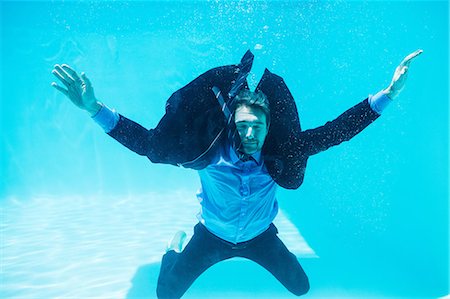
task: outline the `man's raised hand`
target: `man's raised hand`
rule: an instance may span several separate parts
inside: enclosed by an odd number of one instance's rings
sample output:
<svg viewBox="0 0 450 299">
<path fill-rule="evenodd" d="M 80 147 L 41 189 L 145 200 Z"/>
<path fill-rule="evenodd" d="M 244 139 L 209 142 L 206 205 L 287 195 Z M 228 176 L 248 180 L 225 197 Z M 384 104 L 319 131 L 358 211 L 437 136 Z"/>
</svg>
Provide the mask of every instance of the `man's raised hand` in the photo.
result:
<svg viewBox="0 0 450 299">
<path fill-rule="evenodd" d="M 80 77 L 70 66 L 64 64 L 60 65 L 56 64 L 52 72 L 66 88 L 59 86 L 56 82 L 52 82 L 52 86 L 69 98 L 76 106 L 90 113 L 91 116 L 95 115 L 101 108 L 102 106 L 95 97 L 93 88 L 91 82 L 83 72 Z"/>
<path fill-rule="evenodd" d="M 393 77 L 389 87 L 382 91 L 390 98 L 394 99 L 401 91 L 404 87 L 406 80 L 410 64 L 412 60 L 424 51 L 419 49 L 405 57 L 398 67 L 396 69 Z"/>
</svg>

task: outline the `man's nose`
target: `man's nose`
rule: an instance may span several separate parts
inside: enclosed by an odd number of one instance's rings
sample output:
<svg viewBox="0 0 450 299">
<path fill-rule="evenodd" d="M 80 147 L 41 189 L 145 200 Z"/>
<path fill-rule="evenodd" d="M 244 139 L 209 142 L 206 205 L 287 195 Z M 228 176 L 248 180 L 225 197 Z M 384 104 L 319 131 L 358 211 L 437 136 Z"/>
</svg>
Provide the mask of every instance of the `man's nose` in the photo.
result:
<svg viewBox="0 0 450 299">
<path fill-rule="evenodd" d="M 253 131 L 252 127 L 250 127 L 247 129 L 246 136 L 244 136 L 248 139 L 253 139 L 254 135 L 253 137 Z"/>
</svg>

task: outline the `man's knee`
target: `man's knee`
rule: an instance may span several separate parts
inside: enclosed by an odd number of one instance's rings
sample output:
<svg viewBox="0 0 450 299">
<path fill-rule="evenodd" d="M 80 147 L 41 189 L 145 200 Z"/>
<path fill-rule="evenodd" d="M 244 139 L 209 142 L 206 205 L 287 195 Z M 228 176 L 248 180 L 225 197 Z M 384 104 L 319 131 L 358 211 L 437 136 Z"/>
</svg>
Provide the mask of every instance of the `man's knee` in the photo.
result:
<svg viewBox="0 0 450 299">
<path fill-rule="evenodd" d="M 158 283 L 156 292 L 157 294 L 157 298 L 160 299 L 177 299 L 182 297 L 174 292 L 174 288 L 167 285 Z"/>
<path fill-rule="evenodd" d="M 310 288 L 310 286 L 308 278 L 305 275 L 305 278 L 299 281 L 291 291 L 294 295 L 299 296 L 305 295 L 309 290 Z"/>
</svg>

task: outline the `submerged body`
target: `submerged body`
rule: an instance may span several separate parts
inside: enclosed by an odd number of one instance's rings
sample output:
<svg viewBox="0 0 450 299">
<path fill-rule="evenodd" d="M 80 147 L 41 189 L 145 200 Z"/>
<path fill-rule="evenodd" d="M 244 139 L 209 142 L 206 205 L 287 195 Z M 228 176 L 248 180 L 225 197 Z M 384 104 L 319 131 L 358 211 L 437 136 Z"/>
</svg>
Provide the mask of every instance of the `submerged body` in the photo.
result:
<svg viewBox="0 0 450 299">
<path fill-rule="evenodd" d="M 276 198 L 277 184 L 267 168 L 262 150 L 255 143 L 248 147 L 244 144 L 253 142 L 257 131 L 253 129 L 254 125 L 266 125 L 261 113 L 255 113 L 256 107 L 246 107 L 243 114 L 237 114 L 234 120 L 241 139 L 241 146 L 235 146 L 231 140 L 224 139 L 206 166 L 199 170 L 202 187 L 198 195 L 202 209 L 198 216 L 199 222 L 194 231 L 194 235 L 183 251 L 170 250 L 163 256 L 157 290 L 158 298 L 180 298 L 200 274 L 216 263 L 232 257 L 243 257 L 254 261 L 268 270 L 290 291 L 296 295 L 305 294 L 309 289 L 309 280 L 297 259 L 286 247 L 277 235 L 278 229 L 271 223 L 278 213 L 278 204 Z M 336 119 L 321 127 L 305 131 L 299 136 L 302 141 L 302 157 L 318 153 L 353 137 L 380 115 L 374 109 L 375 105 L 384 106 L 391 101 L 382 91 L 346 111 Z M 158 147 L 158 143 L 151 141 L 154 135 L 152 130 L 146 131 L 141 130 L 140 125 L 104 107 L 93 119 L 102 124 L 113 124 L 113 128 L 107 133 L 130 149 L 152 148 L 152 152 Z M 173 249 L 181 247 L 179 240 L 173 244 Z M 265 134 L 259 136 L 260 141 L 265 139 Z"/>
</svg>

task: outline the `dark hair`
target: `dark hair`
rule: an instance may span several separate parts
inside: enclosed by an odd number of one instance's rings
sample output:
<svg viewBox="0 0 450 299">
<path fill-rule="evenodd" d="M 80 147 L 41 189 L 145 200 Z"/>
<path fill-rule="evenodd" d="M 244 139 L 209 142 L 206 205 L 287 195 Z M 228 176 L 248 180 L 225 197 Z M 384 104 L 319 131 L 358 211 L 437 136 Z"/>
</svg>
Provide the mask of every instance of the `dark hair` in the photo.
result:
<svg viewBox="0 0 450 299">
<path fill-rule="evenodd" d="M 265 94 L 261 91 L 253 92 L 247 89 L 242 89 L 234 99 L 234 104 L 235 110 L 242 106 L 245 106 L 259 109 L 265 113 L 267 124 L 268 126 L 270 122 L 270 113 L 269 102 Z"/>
</svg>

